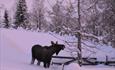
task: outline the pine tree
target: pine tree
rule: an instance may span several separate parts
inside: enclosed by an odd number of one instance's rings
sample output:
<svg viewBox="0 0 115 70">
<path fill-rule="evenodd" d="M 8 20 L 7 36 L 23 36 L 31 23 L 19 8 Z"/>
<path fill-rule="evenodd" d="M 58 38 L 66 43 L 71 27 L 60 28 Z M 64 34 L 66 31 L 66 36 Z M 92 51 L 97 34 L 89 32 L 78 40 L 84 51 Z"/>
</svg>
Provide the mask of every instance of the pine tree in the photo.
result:
<svg viewBox="0 0 115 70">
<path fill-rule="evenodd" d="M 2 22 L 1 22 L 1 14 L 0 14 L 0 29 L 2 27 Z M 0 13 L 1 13 L 1 9 L 0 9 Z M 0 7 L 1 8 L 1 7 Z"/>
<path fill-rule="evenodd" d="M 17 6 L 15 16 L 15 20 L 14 25 L 15 23 L 15 28 L 19 27 L 23 27 L 24 29 L 27 28 L 28 23 L 27 14 L 27 10 L 26 1 L 24 0 L 19 0 L 17 4 Z"/>
<path fill-rule="evenodd" d="M 8 28 L 9 26 L 9 21 L 8 17 L 9 19 L 8 12 L 6 9 L 4 15 L 4 20 L 5 26 L 3 27 Z"/>
</svg>

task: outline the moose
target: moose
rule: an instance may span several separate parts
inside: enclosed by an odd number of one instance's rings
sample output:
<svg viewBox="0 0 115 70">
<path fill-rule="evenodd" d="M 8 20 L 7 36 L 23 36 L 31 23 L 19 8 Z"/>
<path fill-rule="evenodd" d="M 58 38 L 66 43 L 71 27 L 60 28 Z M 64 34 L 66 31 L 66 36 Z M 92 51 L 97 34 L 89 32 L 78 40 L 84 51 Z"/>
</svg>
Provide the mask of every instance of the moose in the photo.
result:
<svg viewBox="0 0 115 70">
<path fill-rule="evenodd" d="M 62 44 L 58 44 L 58 42 L 54 43 L 55 42 L 51 41 L 51 45 L 50 46 L 46 46 L 36 45 L 32 46 L 31 50 L 32 56 L 31 64 L 34 64 L 35 58 L 38 62 L 37 65 L 40 65 L 40 62 L 43 62 L 45 68 L 49 68 L 50 64 L 53 54 L 57 53 L 56 54 L 57 56 L 62 49 L 63 51 L 65 47 L 66 46 Z"/>
</svg>

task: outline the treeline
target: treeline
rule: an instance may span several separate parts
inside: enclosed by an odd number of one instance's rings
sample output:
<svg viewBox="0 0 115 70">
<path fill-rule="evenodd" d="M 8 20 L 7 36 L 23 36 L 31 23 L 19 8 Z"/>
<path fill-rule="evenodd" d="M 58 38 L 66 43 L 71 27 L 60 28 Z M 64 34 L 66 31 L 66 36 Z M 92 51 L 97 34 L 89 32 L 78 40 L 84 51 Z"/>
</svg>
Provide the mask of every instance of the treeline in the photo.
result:
<svg viewBox="0 0 115 70">
<path fill-rule="evenodd" d="M 3 18 L 2 19 L 0 15 L 0 27 L 3 28 L 13 28 L 17 29 L 17 28 L 21 27 L 28 30 L 35 30 L 39 32 L 40 31 L 50 31 L 61 34 L 61 35 L 66 34 L 72 35 L 79 30 L 82 32 L 89 34 L 92 34 L 96 36 L 103 37 L 102 43 L 107 44 L 109 44 L 115 47 L 115 0 L 80 0 L 80 2 L 77 1 L 79 0 L 64 0 L 58 1 L 60 0 L 55 0 L 55 1 L 54 5 L 51 4 L 49 0 L 33 0 L 33 3 L 31 11 L 32 12 L 28 11 L 28 9 L 27 4 L 25 0 L 18 0 L 15 5 L 16 5 L 16 7 L 13 18 L 10 18 L 9 14 L 11 13 L 6 9 L 5 9 Z M 78 13 L 78 3 L 80 3 L 80 13 Z M 89 40 L 96 41 L 92 39 L 94 38 L 87 38 L 85 39 L 91 39 Z M 43 2 L 47 2 L 48 6 L 48 7 L 45 5 L 47 4 Z M 78 15 L 80 14 L 80 19 L 78 19 Z M 78 23 L 78 20 L 80 20 L 81 24 Z M 50 9 L 48 8 L 49 6 L 50 8 Z"/>
</svg>

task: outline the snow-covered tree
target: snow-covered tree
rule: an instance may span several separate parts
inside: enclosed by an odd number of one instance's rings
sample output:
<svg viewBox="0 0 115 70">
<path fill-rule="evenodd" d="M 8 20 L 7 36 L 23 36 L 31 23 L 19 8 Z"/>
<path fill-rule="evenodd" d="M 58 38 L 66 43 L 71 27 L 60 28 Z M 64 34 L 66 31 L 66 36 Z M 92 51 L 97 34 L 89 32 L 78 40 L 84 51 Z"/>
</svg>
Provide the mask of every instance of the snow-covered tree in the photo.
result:
<svg viewBox="0 0 115 70">
<path fill-rule="evenodd" d="M 0 29 L 2 26 L 2 21 L 1 18 L 2 20 L 1 15 L 1 8 L 0 10 Z"/>
<path fill-rule="evenodd" d="M 20 0 L 17 2 L 17 6 L 14 19 L 15 19 L 15 23 L 14 21 L 15 27 L 14 25 L 15 28 L 22 27 L 25 29 L 26 27 L 27 29 L 28 23 L 28 17 L 27 10 L 26 1 L 24 0 Z"/>
<path fill-rule="evenodd" d="M 0 28 L 3 28 L 4 26 L 3 21 L 3 17 L 4 9 L 4 5 L 2 4 L 0 4 Z"/>
<path fill-rule="evenodd" d="M 112 44 L 113 46 L 115 42 L 114 34 L 115 36 L 114 32 L 115 34 L 115 24 L 114 26 L 115 18 L 114 20 L 115 16 L 115 12 L 114 8 L 115 10 L 115 4 L 114 6 L 115 1 L 113 0 L 85 0 L 87 1 L 81 0 L 81 25 L 84 25 L 80 27 L 82 27 L 82 31 L 86 33 L 92 34 L 96 36 L 100 36 L 103 37 L 103 43 L 108 44 L 110 41 Z"/>
<path fill-rule="evenodd" d="M 107 35 L 108 39 L 109 37 L 108 42 L 111 42 L 111 44 L 114 48 L 115 46 L 115 0 L 111 0 L 109 1 L 107 0 L 106 3 L 108 8 L 106 8 L 108 9 L 104 11 L 104 16 L 103 20 L 106 25 L 106 26 L 105 30 L 109 32 L 107 32 L 108 34 Z"/>
<path fill-rule="evenodd" d="M 51 31 L 56 31 L 54 32 L 58 33 L 63 31 L 64 22 L 65 18 L 63 17 L 65 17 L 64 12 L 64 8 L 62 4 L 62 2 L 60 2 L 57 0 L 57 1 L 53 7 L 52 6 L 52 11 L 50 15 L 51 16 L 52 24 L 50 25 Z"/>
<path fill-rule="evenodd" d="M 77 10 L 79 10 L 75 7 L 77 6 L 77 2 L 76 0 L 73 4 L 70 0 L 69 3 L 66 7 L 66 11 L 65 9 L 66 12 L 64 12 L 65 14 L 65 21 L 64 19 L 65 23 L 64 21 L 64 26 L 67 32 L 70 33 L 71 33 L 72 30 L 74 32 L 78 30 L 80 26 L 79 27 L 78 18 L 78 14 Z"/>
<path fill-rule="evenodd" d="M 5 28 L 9 28 L 10 26 L 9 21 L 9 17 L 8 12 L 9 11 L 5 10 L 4 15 L 4 21 L 5 25 L 4 26 Z"/>
<path fill-rule="evenodd" d="M 34 29 L 37 30 L 37 28 L 39 32 L 40 31 L 44 29 L 43 27 L 46 23 L 45 17 L 44 14 L 45 14 L 44 7 L 44 0 L 34 0 L 33 5 L 33 16 L 32 17 L 33 21 L 33 25 L 35 25 Z"/>
</svg>

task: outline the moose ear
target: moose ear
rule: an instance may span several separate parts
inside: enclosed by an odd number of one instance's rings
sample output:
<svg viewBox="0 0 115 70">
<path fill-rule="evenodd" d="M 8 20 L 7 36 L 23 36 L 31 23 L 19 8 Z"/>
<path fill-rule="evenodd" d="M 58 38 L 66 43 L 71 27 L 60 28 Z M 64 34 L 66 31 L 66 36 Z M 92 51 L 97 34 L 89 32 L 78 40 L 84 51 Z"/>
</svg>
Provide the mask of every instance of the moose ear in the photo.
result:
<svg viewBox="0 0 115 70">
<path fill-rule="evenodd" d="M 56 44 L 58 44 L 58 41 L 56 41 Z"/>
<path fill-rule="evenodd" d="M 51 41 L 51 44 L 54 45 L 54 43 L 55 42 Z"/>
</svg>

